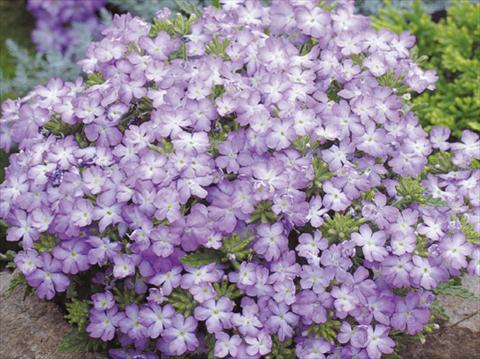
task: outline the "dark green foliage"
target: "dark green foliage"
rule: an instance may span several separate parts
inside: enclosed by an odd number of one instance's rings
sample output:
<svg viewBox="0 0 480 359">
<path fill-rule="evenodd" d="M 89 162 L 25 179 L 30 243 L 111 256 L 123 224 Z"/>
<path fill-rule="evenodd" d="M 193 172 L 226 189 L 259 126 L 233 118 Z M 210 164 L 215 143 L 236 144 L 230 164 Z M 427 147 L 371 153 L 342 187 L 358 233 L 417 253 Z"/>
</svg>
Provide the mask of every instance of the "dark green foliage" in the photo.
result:
<svg viewBox="0 0 480 359">
<path fill-rule="evenodd" d="M 43 127 L 43 129 L 54 135 L 63 137 L 77 133 L 81 127 L 81 125 L 70 125 L 62 121 L 61 117 L 56 116 L 52 116 L 49 122 L 46 123 Z"/>
<path fill-rule="evenodd" d="M 198 267 L 212 263 L 221 261 L 222 257 L 220 252 L 215 250 L 207 249 L 201 249 L 183 256 L 180 260 L 183 264 L 193 267 Z"/>
<path fill-rule="evenodd" d="M 4 262 L 1 264 L 4 264 L 6 269 L 13 269 L 17 266 L 15 264 L 14 259 L 17 253 L 15 251 L 11 250 L 7 250 L 5 253 L 1 253 L 0 251 L 0 262 Z"/>
<path fill-rule="evenodd" d="M 171 294 L 168 299 L 168 301 L 175 309 L 177 311 L 181 313 L 186 317 L 192 314 L 197 304 L 193 297 L 186 289 L 175 288 Z"/>
<path fill-rule="evenodd" d="M 88 352 L 100 352 L 105 351 L 107 347 L 107 343 L 97 339 L 92 338 L 84 331 L 76 329 L 72 329 L 72 331 L 64 336 L 57 350 L 62 353 L 72 353 L 79 352 L 83 353 Z"/>
<path fill-rule="evenodd" d="M 221 284 L 217 283 L 217 282 L 213 284 L 214 288 L 217 293 L 217 298 L 223 297 L 227 297 L 233 300 L 234 300 L 242 296 L 243 292 L 239 289 L 238 289 L 236 285 L 225 280 L 221 282 Z"/>
<path fill-rule="evenodd" d="M 140 304 L 144 299 L 144 295 L 140 294 L 137 294 L 133 288 L 129 288 L 124 284 L 122 289 L 117 286 L 113 290 L 114 298 L 120 309 L 124 310 L 127 305 L 137 303 L 135 304 Z"/>
<path fill-rule="evenodd" d="M 337 334 L 340 328 L 341 322 L 337 320 L 331 320 L 324 323 L 311 325 L 307 330 L 308 334 L 313 336 L 322 337 L 330 343 L 334 344 L 336 340 Z"/>
<path fill-rule="evenodd" d="M 330 172 L 327 164 L 323 160 L 318 157 L 313 157 L 312 162 L 313 169 L 314 173 L 314 177 L 312 181 L 309 185 L 306 191 L 308 197 L 313 195 L 322 194 L 322 183 L 331 178 L 334 174 Z"/>
<path fill-rule="evenodd" d="M 248 257 L 251 252 L 249 246 L 254 238 L 251 236 L 243 238 L 238 234 L 234 233 L 231 237 L 225 238 L 222 246 L 221 251 L 227 259 L 231 261 L 240 262 Z"/>
<path fill-rule="evenodd" d="M 38 240 L 34 242 L 34 247 L 39 253 L 48 252 L 49 252 L 59 243 L 59 239 L 57 238 L 53 235 L 45 232 L 41 234 Z"/>
<path fill-rule="evenodd" d="M 310 52 L 317 42 L 317 40 L 313 38 L 309 38 L 301 47 L 299 51 L 300 56 L 302 56 L 306 55 Z"/>
<path fill-rule="evenodd" d="M 277 219 L 276 214 L 273 212 L 272 207 L 273 203 L 269 200 L 264 200 L 266 201 L 259 202 L 256 206 L 250 218 L 250 223 L 275 223 Z"/>
<path fill-rule="evenodd" d="M 194 267 L 198 267 L 216 262 L 219 263 L 226 263 L 230 262 L 232 265 L 236 266 L 249 255 L 251 251 L 249 245 L 253 238 L 252 237 L 242 238 L 238 234 L 234 234 L 230 237 L 224 238 L 222 247 L 218 250 L 208 249 L 203 249 L 192 252 L 182 257 L 180 260 L 183 264 Z"/>
<path fill-rule="evenodd" d="M 292 340 L 288 338 L 281 342 L 277 336 L 273 336 L 271 353 L 266 357 L 269 359 L 295 359 L 296 357 L 294 348 L 292 348 Z"/>
</svg>

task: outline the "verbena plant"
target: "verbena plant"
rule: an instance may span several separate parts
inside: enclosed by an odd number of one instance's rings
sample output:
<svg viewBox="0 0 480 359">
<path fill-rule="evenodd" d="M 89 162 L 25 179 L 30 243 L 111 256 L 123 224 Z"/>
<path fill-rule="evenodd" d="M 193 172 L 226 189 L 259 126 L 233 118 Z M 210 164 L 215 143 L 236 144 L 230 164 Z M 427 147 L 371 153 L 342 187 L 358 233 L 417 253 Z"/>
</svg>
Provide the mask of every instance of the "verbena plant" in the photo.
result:
<svg viewBox="0 0 480 359">
<path fill-rule="evenodd" d="M 192 7 L 187 15 L 159 11 L 151 24 L 128 14 L 115 17 L 99 42 L 92 43 L 83 62 L 84 78 L 70 83 L 57 78 L 37 87 L 24 98 L 4 102 L 2 122 L 6 135 L 0 143 L 6 149 L 15 142 L 22 151 L 11 156 L 5 180 L 0 186 L 0 215 L 9 225 L 7 240 L 21 244 L 21 253 L 6 252 L 5 260 L 13 260 L 22 275 L 14 283 L 27 283 L 41 299 L 58 299 L 66 303 L 68 321 L 77 327 L 62 343 L 60 351 L 107 350 L 112 358 L 214 357 L 257 358 L 376 358 L 394 353 L 406 337 L 420 338 L 434 328 L 439 315 L 434 299 L 441 292 L 469 295 L 461 290 L 457 280 L 462 273 L 480 274 L 479 195 L 479 135 L 467 130 L 458 142 L 449 142 L 450 131 L 442 126 L 425 133 L 412 110 L 411 94 L 434 89 L 435 72 L 422 70 L 409 53 L 415 41 L 412 35 L 373 30 L 367 18 L 355 14 L 352 0 L 335 3 L 276 1 L 268 8 L 257 2 L 216 1 L 203 11 Z"/>
<path fill-rule="evenodd" d="M 378 28 L 389 28 L 398 33 L 409 31 L 417 38 L 416 53 L 417 58 L 425 57 L 428 61 L 423 61 L 423 66 L 435 70 L 439 78 L 436 84 L 436 91 L 421 94 L 414 98 L 415 111 L 419 116 L 423 125 L 428 129 L 435 125 L 443 125 L 449 127 L 457 137 L 462 130 L 467 128 L 480 131 L 480 65 L 480 4 L 462 0 L 454 0 L 448 9 L 446 18 L 435 23 L 420 2 L 416 0 L 411 8 L 401 9 L 392 5 L 380 10 L 379 14 L 372 19 L 373 27 Z"/>
</svg>

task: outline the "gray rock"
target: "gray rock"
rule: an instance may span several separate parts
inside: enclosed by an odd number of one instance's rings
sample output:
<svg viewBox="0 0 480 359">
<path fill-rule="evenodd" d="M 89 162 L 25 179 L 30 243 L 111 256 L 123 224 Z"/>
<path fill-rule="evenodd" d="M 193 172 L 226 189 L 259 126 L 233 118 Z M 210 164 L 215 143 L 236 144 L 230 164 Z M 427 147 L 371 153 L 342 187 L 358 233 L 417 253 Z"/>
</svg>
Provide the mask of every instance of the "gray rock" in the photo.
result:
<svg viewBox="0 0 480 359">
<path fill-rule="evenodd" d="M 54 303 L 39 300 L 34 294 L 23 299 L 25 288 L 18 287 L 10 294 L 6 293 L 13 275 L 7 272 L 0 272 L 0 359 L 106 359 L 103 355 L 80 353 L 58 353 L 57 348 L 63 337 L 71 328 L 65 320 L 58 306 Z"/>
<path fill-rule="evenodd" d="M 467 329 L 456 327 L 453 328 L 445 327 L 434 333 L 427 336 L 425 344 L 415 343 L 408 346 L 406 350 L 402 353 L 402 357 L 406 359 L 474 359 L 479 358 L 480 348 L 480 338 L 479 333 L 475 333 Z"/>
<path fill-rule="evenodd" d="M 480 301 L 477 299 L 465 299 L 458 297 L 441 295 L 438 299 L 443 304 L 445 311 L 449 318 L 447 322 L 441 324 L 440 329 L 436 332 L 428 335 L 424 344 L 418 343 L 412 343 L 402 353 L 404 358 L 413 359 L 469 359 L 480 358 Z M 462 281 L 463 286 L 480 297 L 480 278 L 472 276 L 465 276 Z"/>
<path fill-rule="evenodd" d="M 471 331 L 480 333 L 480 300 L 476 299 L 464 299 L 459 297 L 449 296 L 440 296 L 439 299 L 445 308 L 446 314 L 450 317 L 448 325 L 471 330 Z M 480 296 L 480 277 L 467 276 L 463 278 L 462 283 L 464 287 L 478 296 Z"/>
</svg>

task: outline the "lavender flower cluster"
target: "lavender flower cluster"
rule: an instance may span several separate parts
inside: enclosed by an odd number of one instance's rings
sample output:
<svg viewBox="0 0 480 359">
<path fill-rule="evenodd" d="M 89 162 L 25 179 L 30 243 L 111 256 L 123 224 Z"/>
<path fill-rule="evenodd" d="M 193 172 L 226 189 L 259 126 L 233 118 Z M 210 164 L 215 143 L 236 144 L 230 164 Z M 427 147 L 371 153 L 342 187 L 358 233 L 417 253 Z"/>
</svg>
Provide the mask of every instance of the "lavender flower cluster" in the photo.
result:
<svg viewBox="0 0 480 359">
<path fill-rule="evenodd" d="M 274 0 L 270 8 L 248 1 L 222 1 L 222 8 L 207 7 L 201 15 L 171 17 L 168 10 L 159 11 L 152 25 L 129 15 L 116 16 L 101 41 L 92 44 L 82 65 L 88 81 L 65 82 L 56 79 L 36 88 L 25 98 L 3 103 L 1 148 L 19 145 L 20 152 L 12 156 L 2 185 L 0 215 L 9 223 L 8 241 L 20 241 L 23 248 L 14 261 L 41 299 L 50 299 L 71 287 L 80 275 L 92 275 L 87 332 L 93 338 L 112 343 L 111 357 L 155 358 L 209 351 L 219 358 L 297 357 L 302 358 L 378 358 L 395 350 L 394 333 L 417 334 L 429 323 L 434 287 L 465 272 L 480 276 L 480 204 L 479 135 L 465 130 L 460 142 L 449 143 L 449 129 L 437 127 L 427 134 L 410 108 L 409 91 L 434 90 L 435 73 L 422 70 L 409 56 L 415 40 L 411 35 L 372 30 L 366 17 L 355 15 L 353 2 L 345 0 L 319 6 L 318 1 Z"/>
<path fill-rule="evenodd" d="M 28 0 L 27 7 L 35 18 L 36 22 L 36 27 L 32 33 L 32 40 L 36 46 L 38 51 L 43 52 L 57 51 L 64 53 L 69 53 L 75 50 L 76 32 L 72 24 L 81 23 L 85 31 L 89 31 L 92 35 L 100 32 L 101 24 L 95 13 L 99 10 L 106 4 L 106 0 L 83 0 L 79 1 L 73 0 L 58 1 L 50 0 Z"/>
</svg>

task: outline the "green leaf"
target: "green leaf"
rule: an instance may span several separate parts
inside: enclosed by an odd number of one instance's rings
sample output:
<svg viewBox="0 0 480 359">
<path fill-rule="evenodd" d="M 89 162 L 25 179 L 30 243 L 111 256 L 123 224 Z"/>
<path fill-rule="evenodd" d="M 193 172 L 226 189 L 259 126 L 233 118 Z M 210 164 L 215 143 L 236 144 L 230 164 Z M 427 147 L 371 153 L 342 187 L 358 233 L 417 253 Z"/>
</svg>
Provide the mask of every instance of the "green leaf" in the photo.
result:
<svg viewBox="0 0 480 359">
<path fill-rule="evenodd" d="M 339 101 L 340 99 L 339 95 L 338 97 L 338 92 L 342 89 L 341 85 L 336 81 L 332 81 L 330 84 L 330 85 L 326 92 L 329 100 L 334 101 Z"/>
<path fill-rule="evenodd" d="M 227 39 L 219 40 L 219 38 L 215 36 L 211 42 L 207 45 L 205 50 L 207 54 L 214 56 L 220 57 L 224 60 L 226 61 L 230 59 L 228 55 L 227 56 L 226 51 L 230 43 L 231 42 Z"/>
<path fill-rule="evenodd" d="M 300 56 L 304 56 L 308 54 L 316 44 L 317 42 L 317 40 L 313 38 L 309 38 L 301 47 L 299 51 Z"/>
<path fill-rule="evenodd" d="M 15 269 L 16 267 L 14 260 L 17 253 L 15 251 L 11 250 L 8 250 L 4 253 L 0 253 L 0 261 L 6 262 L 6 263 L 5 267 L 9 269 Z"/>
<path fill-rule="evenodd" d="M 249 247 L 250 244 L 254 238 L 253 236 L 249 236 L 243 239 L 239 234 L 234 234 L 230 237 L 224 239 L 223 245 L 221 249 L 220 249 L 223 254 L 225 259 L 230 261 L 234 263 L 238 263 L 247 258 L 251 251 Z"/>
<path fill-rule="evenodd" d="M 86 82 L 86 86 L 89 87 L 91 87 L 95 85 L 99 85 L 104 83 L 105 81 L 103 74 L 99 72 L 93 72 L 87 76 Z"/>
<path fill-rule="evenodd" d="M 197 17 L 201 17 L 202 15 L 202 11 L 193 3 L 183 0 L 176 0 L 175 2 L 178 9 L 182 12 L 187 15 L 196 15 Z"/>
<path fill-rule="evenodd" d="M 50 252 L 59 242 L 59 239 L 57 238 L 53 235 L 49 233 L 42 233 L 37 241 L 34 242 L 34 248 L 40 253 L 46 252 Z"/>
<path fill-rule="evenodd" d="M 214 100 L 220 97 L 225 93 L 225 89 L 223 85 L 218 85 L 218 84 L 213 86 L 212 91 L 210 95 L 210 97 L 213 101 Z"/>
<path fill-rule="evenodd" d="M 177 311 L 181 313 L 186 317 L 190 315 L 194 310 L 197 304 L 190 292 L 184 289 L 176 288 L 167 299 L 167 302 L 171 304 Z"/>
<path fill-rule="evenodd" d="M 84 329 L 87 323 L 89 315 L 90 302 L 87 300 L 83 300 L 73 299 L 72 302 L 66 304 L 67 315 L 65 317 L 70 324 L 76 325 L 80 330 Z"/>
<path fill-rule="evenodd" d="M 433 154 L 428 157 L 428 165 L 426 169 L 428 173 L 432 173 L 436 174 L 443 173 L 448 173 L 459 169 L 453 164 L 452 159 L 453 155 L 449 152 L 440 151 Z"/>
<path fill-rule="evenodd" d="M 337 334 L 340 328 L 341 322 L 336 320 L 331 320 L 324 323 L 318 324 L 314 324 L 306 329 L 306 333 L 313 336 L 322 337 L 330 343 L 334 344 L 336 340 Z"/>
<path fill-rule="evenodd" d="M 5 168 L 7 168 L 9 163 L 9 156 L 5 151 L 1 150 L 0 151 L 0 183 L 2 183 L 4 179 L 5 172 Z M 0 226 L 3 227 L 3 224 Z"/>
<path fill-rule="evenodd" d="M 207 359 L 215 359 L 214 351 L 215 347 L 215 341 L 216 343 L 215 336 L 211 334 L 207 334 L 205 337 L 205 342 L 207 346 L 208 350 Z"/>
<path fill-rule="evenodd" d="M 462 283 L 460 278 L 452 278 L 446 282 L 440 283 L 437 287 L 433 289 L 433 292 L 438 295 L 440 294 L 449 296 L 453 296 L 460 297 L 466 299 L 478 300 L 480 297 L 471 292 L 467 289 L 463 287 Z"/>
<path fill-rule="evenodd" d="M 468 242 L 475 245 L 480 245 L 480 233 L 476 231 L 474 225 L 469 222 L 467 217 L 463 215 L 460 219 L 461 229 L 462 232 L 465 236 Z"/>
<path fill-rule="evenodd" d="M 449 320 L 449 316 L 447 315 L 444 307 L 440 301 L 438 300 L 434 300 L 431 304 L 430 306 L 431 320 L 435 322 L 441 321 L 445 321 Z"/>
<path fill-rule="evenodd" d="M 440 198 L 436 198 L 430 195 L 429 195 L 427 196 L 426 196 L 424 201 L 423 204 L 425 204 L 437 207 L 443 207 L 448 206 L 448 202 L 445 201 Z"/>
<path fill-rule="evenodd" d="M 81 126 L 80 124 L 74 125 L 70 125 L 62 121 L 60 116 L 53 115 L 50 120 L 50 121 L 46 123 L 43 127 L 43 129 L 51 133 L 56 136 L 64 137 L 75 133 L 80 130 Z"/>
<path fill-rule="evenodd" d="M 283 342 L 276 336 L 272 336 L 272 348 L 271 352 L 268 356 L 269 359 L 296 359 L 295 349 L 292 343 L 292 339 L 286 338 Z"/>
<path fill-rule="evenodd" d="M 32 293 L 33 289 L 28 284 L 25 277 L 22 273 L 18 272 L 16 272 L 10 281 L 9 285 L 6 292 L 8 296 L 9 295 L 12 294 L 15 289 L 24 286 L 25 290 L 23 298 L 24 299 L 30 294 Z"/>
<path fill-rule="evenodd" d="M 324 237 L 326 238 L 331 242 L 339 242 L 349 240 L 352 233 L 357 232 L 361 223 L 364 221 L 359 219 L 354 218 L 349 214 L 343 214 L 336 212 L 332 218 L 328 218 L 321 227 L 320 229 Z"/>
<path fill-rule="evenodd" d="M 214 250 L 208 249 L 201 249 L 183 256 L 180 259 L 181 263 L 192 267 L 198 267 L 212 263 L 219 262 L 221 261 L 221 256 L 220 252 Z"/>
<path fill-rule="evenodd" d="M 178 12 L 176 18 L 162 19 L 154 19 L 149 35 L 150 37 L 155 38 L 159 32 L 163 31 L 168 33 L 171 37 L 177 36 L 181 36 L 188 35 L 191 31 L 191 26 L 199 17 L 194 13 L 192 13 L 187 17 Z"/>
<path fill-rule="evenodd" d="M 133 303 L 138 304 L 142 303 L 145 298 L 145 294 L 137 294 L 134 289 L 126 287 L 125 284 L 119 288 L 117 285 L 113 290 L 114 298 L 120 309 L 124 310 L 126 306 Z"/>
<path fill-rule="evenodd" d="M 97 339 L 91 338 L 85 331 L 81 331 L 77 329 L 73 329 L 73 330 L 64 336 L 57 350 L 61 353 L 73 353 L 78 352 L 82 353 L 91 352 L 100 352 L 105 351 L 107 347 L 107 343 Z"/>
<path fill-rule="evenodd" d="M 312 160 L 312 164 L 314 173 L 314 177 L 312 181 L 309 185 L 306 191 L 308 197 L 311 197 L 313 195 L 317 195 L 322 193 L 322 183 L 331 178 L 334 174 L 330 172 L 327 164 L 323 160 L 316 156 Z"/>
<path fill-rule="evenodd" d="M 83 129 L 78 129 L 80 130 L 75 133 L 75 138 L 78 144 L 81 148 L 85 148 L 89 146 L 90 144 L 83 131 Z"/>
<path fill-rule="evenodd" d="M 163 154 L 168 155 L 175 152 L 175 149 L 172 143 L 166 139 L 162 139 L 161 143 L 158 145 L 148 144 L 148 148 L 156 152 Z"/>
<path fill-rule="evenodd" d="M 237 288 L 237 286 L 233 283 L 228 282 L 227 280 L 223 280 L 219 285 L 218 281 L 213 284 L 214 288 L 217 293 L 217 298 L 226 297 L 230 298 L 230 299 L 234 300 L 241 297 L 243 294 L 241 290 Z"/>
<path fill-rule="evenodd" d="M 313 151 L 318 147 L 319 143 L 318 141 L 311 141 L 311 137 L 312 136 L 309 135 L 305 136 L 300 136 L 295 139 L 292 144 L 296 150 L 300 152 L 304 157 L 308 152 Z"/>
<path fill-rule="evenodd" d="M 435 206 L 443 206 L 447 204 L 441 199 L 425 195 L 426 191 L 426 187 L 422 186 L 419 178 L 406 177 L 402 177 L 399 181 L 398 185 L 396 186 L 397 194 L 400 198 L 392 205 L 399 207 L 405 207 L 413 203 L 422 204 L 427 204 Z"/>
<path fill-rule="evenodd" d="M 428 257 L 428 243 L 429 241 L 427 237 L 420 235 L 417 236 L 415 254 L 416 254 L 423 257 Z"/>
<path fill-rule="evenodd" d="M 269 200 L 265 200 L 258 203 L 255 208 L 251 215 L 249 223 L 267 223 L 274 224 L 277 220 L 277 215 L 273 212 L 272 207 L 273 203 Z"/>
</svg>

